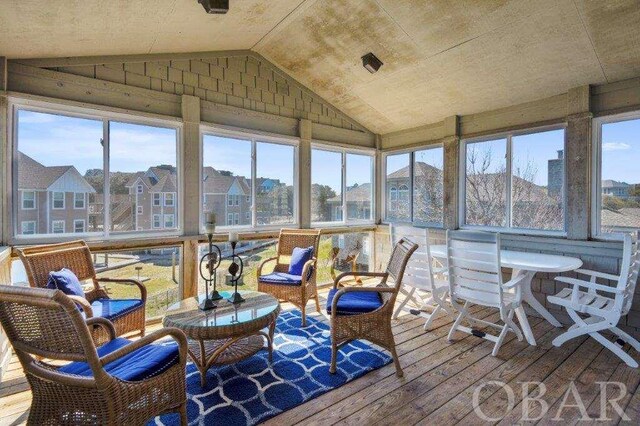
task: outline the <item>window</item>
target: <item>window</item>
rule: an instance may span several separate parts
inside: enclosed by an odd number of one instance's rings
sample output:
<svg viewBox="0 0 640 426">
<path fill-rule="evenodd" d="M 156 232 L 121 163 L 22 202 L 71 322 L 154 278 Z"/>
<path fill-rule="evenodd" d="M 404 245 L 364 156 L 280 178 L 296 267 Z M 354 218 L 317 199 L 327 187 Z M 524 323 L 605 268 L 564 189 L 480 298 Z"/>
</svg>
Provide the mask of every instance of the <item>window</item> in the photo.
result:
<svg viewBox="0 0 640 426">
<path fill-rule="evenodd" d="M 465 174 L 462 185 L 461 192 L 464 202 L 462 220 L 465 225 L 545 231 L 564 231 L 564 128 L 552 130 L 509 134 L 501 138 L 465 142 L 462 155 Z"/>
<path fill-rule="evenodd" d="M 164 200 L 165 206 L 172 207 L 175 205 L 175 193 L 165 193 L 164 196 Z"/>
<path fill-rule="evenodd" d="M 178 132 L 176 128 L 159 125 L 135 124 L 126 122 L 112 121 L 109 124 L 110 171 L 111 223 L 111 233 L 139 230 L 145 231 L 154 230 L 150 210 L 144 220 L 136 223 L 124 212 L 128 203 L 143 203 L 147 205 L 157 206 L 158 199 L 155 193 L 165 192 L 164 206 L 177 206 L 176 192 L 179 186 L 177 164 Z M 140 194 L 137 198 L 128 196 L 129 192 L 127 187 L 137 175 L 136 192 Z M 153 194 L 150 201 L 143 194 L 145 185 L 148 192 Z M 138 214 L 143 214 L 140 209 L 138 205 Z M 129 180 L 123 180 L 126 175 Z"/>
<path fill-rule="evenodd" d="M 386 156 L 386 176 L 385 187 L 387 188 L 386 199 L 386 212 L 385 217 L 387 221 L 402 221 L 411 222 L 411 205 L 407 197 L 403 202 L 400 193 L 400 186 L 404 187 L 405 194 L 408 196 L 408 190 L 411 178 L 411 153 L 404 153 L 402 154 L 394 154 Z"/>
<path fill-rule="evenodd" d="M 65 193 L 63 192 L 53 192 L 52 195 L 52 201 L 53 209 L 64 209 L 65 207 Z"/>
<path fill-rule="evenodd" d="M 343 223 L 354 222 L 372 222 L 374 157 L 368 153 L 318 147 L 312 149 L 311 192 L 311 202 L 312 222 L 318 223 L 329 222 Z"/>
<path fill-rule="evenodd" d="M 179 198 L 176 165 L 179 125 L 169 121 L 144 118 L 145 123 L 156 123 L 152 126 L 120 122 L 110 119 L 120 115 L 93 110 L 65 107 L 51 103 L 10 99 L 15 120 L 14 149 L 13 193 L 21 197 L 14 199 L 13 223 L 15 236 L 22 235 L 22 222 L 32 222 L 35 217 L 29 209 L 39 210 L 38 217 L 46 218 L 46 212 L 64 210 L 87 210 L 87 216 L 82 215 L 85 233 L 94 233 L 107 238 L 112 232 L 135 231 L 139 225 L 145 230 L 152 229 L 150 218 L 136 224 L 136 196 L 140 202 L 151 203 L 143 197 L 145 184 L 152 193 L 155 186 L 174 193 L 174 205 L 178 206 Z M 61 213 L 54 213 L 39 226 L 29 228 L 40 235 L 53 234 L 51 220 L 62 219 Z M 122 115 L 128 122 L 137 118 Z M 104 206 L 108 206 L 110 214 L 105 215 Z M 72 225 L 74 217 L 70 216 L 67 224 Z M 105 195 L 105 187 L 111 188 Z M 104 176 L 111 177 L 106 183 Z M 105 164 L 110 170 L 104 170 Z"/>
<path fill-rule="evenodd" d="M 154 214 L 153 217 L 153 222 L 152 227 L 155 229 L 157 229 L 161 227 L 161 215 L 159 214 Z"/>
<path fill-rule="evenodd" d="M 256 142 L 256 168 L 257 178 L 256 199 L 257 225 L 276 225 L 291 224 L 296 222 L 294 215 L 294 179 L 295 173 L 294 168 L 296 151 L 294 146 L 263 142 Z"/>
<path fill-rule="evenodd" d="M 153 206 L 161 206 L 161 193 L 155 192 L 157 193 L 153 193 Z"/>
<path fill-rule="evenodd" d="M 386 175 L 385 198 L 386 213 L 385 217 L 387 221 L 410 222 L 418 224 L 434 226 L 442 226 L 443 220 L 443 173 L 444 151 L 443 146 L 435 146 L 406 153 L 392 154 L 386 156 Z"/>
<path fill-rule="evenodd" d="M 620 233 L 634 231 L 640 229 L 640 173 L 638 169 L 638 162 L 640 158 L 640 113 L 635 112 L 594 119 L 594 195 L 593 227 L 595 235 L 605 237 L 617 237 Z"/>
<path fill-rule="evenodd" d="M 164 217 L 164 227 L 167 228 L 173 228 L 175 227 L 174 220 L 174 214 L 165 214 Z"/>
<path fill-rule="evenodd" d="M 287 224 L 291 225 L 296 223 L 296 179 L 295 166 L 297 155 L 297 148 L 294 143 L 290 143 L 280 140 L 268 141 L 261 137 L 223 135 L 207 133 L 204 129 L 203 142 L 203 193 L 210 194 L 213 200 L 203 206 L 203 211 L 216 213 L 217 217 L 224 218 L 228 209 L 233 211 L 232 216 L 226 216 L 226 226 L 243 226 L 248 227 L 275 226 Z M 239 207 L 244 211 L 243 199 L 246 203 L 250 213 L 241 214 Z"/>
<path fill-rule="evenodd" d="M 56 234 L 65 232 L 65 221 L 61 220 L 53 220 L 52 223 L 51 230 L 52 228 L 52 233 Z"/>
<path fill-rule="evenodd" d="M 444 197 L 443 188 L 443 172 L 444 150 L 442 146 L 430 148 L 413 152 L 413 182 L 412 203 L 413 221 L 418 223 L 442 225 L 443 221 L 443 201 Z"/>
<path fill-rule="evenodd" d="M 25 221 L 21 222 L 21 234 L 26 235 L 31 235 L 36 234 L 36 222 L 34 221 Z"/>
<path fill-rule="evenodd" d="M 28 210 L 35 209 L 36 207 L 36 195 L 35 191 L 22 191 L 22 209 L 24 210 Z"/>
<path fill-rule="evenodd" d="M 86 196 L 85 198 L 85 193 L 78 192 L 74 192 L 74 208 L 77 209 L 85 209 L 86 204 L 85 202 Z"/>
<path fill-rule="evenodd" d="M 143 213 L 143 206 L 137 206 L 137 213 L 138 215 L 142 215 Z"/>
<path fill-rule="evenodd" d="M 346 189 L 345 193 L 347 217 L 347 221 L 369 221 L 374 219 L 371 217 L 373 194 L 373 157 L 369 155 L 365 155 L 346 153 Z"/>
<path fill-rule="evenodd" d="M 80 220 L 74 220 L 73 225 L 74 223 L 74 232 L 77 233 L 84 233 L 85 231 L 85 220 Z"/>
</svg>

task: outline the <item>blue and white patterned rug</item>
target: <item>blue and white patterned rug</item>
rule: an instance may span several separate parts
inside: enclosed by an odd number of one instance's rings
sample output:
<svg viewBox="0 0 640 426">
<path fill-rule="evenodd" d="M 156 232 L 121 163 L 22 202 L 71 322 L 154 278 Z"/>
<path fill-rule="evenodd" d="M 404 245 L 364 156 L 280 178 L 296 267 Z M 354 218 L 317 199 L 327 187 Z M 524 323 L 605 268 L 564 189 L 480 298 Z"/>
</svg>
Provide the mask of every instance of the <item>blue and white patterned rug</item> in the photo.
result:
<svg viewBox="0 0 640 426">
<path fill-rule="evenodd" d="M 277 321 L 272 366 L 267 363 L 268 356 L 265 350 L 237 364 L 212 368 L 208 371 L 206 388 L 201 388 L 199 372 L 191 362 L 187 366 L 187 409 L 189 425 L 248 425 L 257 424 L 329 391 L 391 362 L 391 356 L 362 341 L 355 341 L 340 348 L 336 373 L 332 375 L 328 372 L 331 354 L 329 325 L 308 316 L 307 327 L 302 328 L 300 312 L 296 310 L 281 313 Z M 166 425 L 179 424 L 179 416 L 171 414 L 156 418 L 149 424 Z"/>
</svg>

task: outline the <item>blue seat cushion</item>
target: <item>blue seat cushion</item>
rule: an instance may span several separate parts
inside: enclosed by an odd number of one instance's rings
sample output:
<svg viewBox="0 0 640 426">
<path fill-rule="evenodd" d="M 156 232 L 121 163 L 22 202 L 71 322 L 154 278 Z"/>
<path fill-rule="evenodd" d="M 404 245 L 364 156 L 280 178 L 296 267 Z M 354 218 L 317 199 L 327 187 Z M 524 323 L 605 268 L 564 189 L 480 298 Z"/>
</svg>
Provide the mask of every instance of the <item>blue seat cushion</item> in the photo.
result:
<svg viewBox="0 0 640 426">
<path fill-rule="evenodd" d="M 288 274 L 301 276 L 302 274 L 305 263 L 311 259 L 313 255 L 314 247 L 310 246 L 311 247 L 303 248 L 295 247 L 292 252 L 291 258 L 288 270 Z"/>
<path fill-rule="evenodd" d="M 300 286 L 302 283 L 302 277 L 299 275 L 295 275 L 287 273 L 279 272 L 275 272 L 270 274 L 260 276 L 259 279 L 260 282 L 270 284 L 284 285 L 295 286 Z"/>
<path fill-rule="evenodd" d="M 82 285 L 76 275 L 70 270 L 66 268 L 63 268 L 59 271 L 52 271 L 49 273 L 49 277 L 46 288 L 53 289 L 58 289 L 67 295 L 79 296 L 84 298 L 85 294 L 82 288 Z"/>
<path fill-rule="evenodd" d="M 347 292 L 340 297 L 337 304 L 337 315 L 353 315 L 371 312 L 384 305 L 379 293 L 375 292 L 359 292 Z M 327 311 L 330 315 L 334 296 L 339 289 L 331 289 L 328 294 L 327 299 Z"/>
<path fill-rule="evenodd" d="M 144 346 L 109 363 L 104 366 L 105 371 L 109 374 L 121 380 L 130 381 L 140 381 L 160 374 L 179 362 L 179 349 L 177 345 L 173 344 L 162 345 L 158 344 L 150 344 Z M 87 362 L 73 362 L 62 367 L 57 371 L 81 376 L 93 376 L 93 372 Z M 97 352 L 99 357 L 105 356 L 131 343 L 129 339 L 117 338 L 97 348 Z"/>
<path fill-rule="evenodd" d="M 106 299 L 98 299 L 90 303 L 95 317 L 102 317 L 111 320 L 113 320 L 134 310 L 142 305 L 142 299 Z"/>
</svg>

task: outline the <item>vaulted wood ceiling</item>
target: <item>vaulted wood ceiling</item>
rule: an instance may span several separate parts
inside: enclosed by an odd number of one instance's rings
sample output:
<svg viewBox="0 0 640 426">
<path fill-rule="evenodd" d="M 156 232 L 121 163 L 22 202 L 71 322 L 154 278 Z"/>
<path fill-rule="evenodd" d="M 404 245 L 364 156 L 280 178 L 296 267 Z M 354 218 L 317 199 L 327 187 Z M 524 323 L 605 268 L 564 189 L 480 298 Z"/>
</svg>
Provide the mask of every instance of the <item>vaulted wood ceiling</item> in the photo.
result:
<svg viewBox="0 0 640 426">
<path fill-rule="evenodd" d="M 226 15 L 206 15 L 196 0 L 132 0 L 128 1 L 70 0 L 63 2 L 43 2 L 39 0 L 4 0 L 0 12 L 0 54 L 13 58 L 212 51 L 217 50 L 252 49 L 269 59 L 285 71 L 372 131 L 386 133 L 434 122 L 454 114 L 471 114 L 551 96 L 580 85 L 610 82 L 640 76 L 640 4 L 637 0 L 600 1 L 596 0 L 402 0 L 231 0 L 231 11 Z M 371 50 L 385 63 L 381 70 L 373 76 L 362 68 L 359 58 Z"/>
</svg>

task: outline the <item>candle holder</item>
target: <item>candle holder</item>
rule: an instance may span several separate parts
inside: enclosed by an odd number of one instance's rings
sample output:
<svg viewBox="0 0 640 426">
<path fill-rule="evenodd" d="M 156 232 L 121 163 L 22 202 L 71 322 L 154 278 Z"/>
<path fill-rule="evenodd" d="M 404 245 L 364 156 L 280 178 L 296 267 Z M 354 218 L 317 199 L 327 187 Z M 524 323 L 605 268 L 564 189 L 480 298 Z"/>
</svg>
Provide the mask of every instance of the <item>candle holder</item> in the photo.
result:
<svg viewBox="0 0 640 426">
<path fill-rule="evenodd" d="M 236 250 L 237 241 L 231 241 L 232 254 L 230 258 L 232 262 L 228 269 L 231 276 L 231 283 L 235 286 L 235 290 L 231 297 L 227 300 L 234 304 L 243 302 L 245 300 L 238 291 L 238 281 L 241 279 L 243 270 L 243 264 L 242 260 L 240 256 L 236 254 L 235 250 Z"/>
<path fill-rule="evenodd" d="M 218 307 L 213 301 L 222 299 L 222 297 L 216 289 L 217 279 L 216 271 L 220 265 L 222 258 L 222 254 L 220 248 L 212 243 L 213 234 L 209 233 L 208 236 L 208 252 L 203 255 L 200 260 L 200 274 L 205 282 L 205 300 L 198 306 L 202 310 L 208 310 Z M 209 295 L 209 285 L 213 283 L 213 292 Z M 204 274 L 203 269 L 206 269 L 208 273 L 208 279 Z"/>
</svg>

